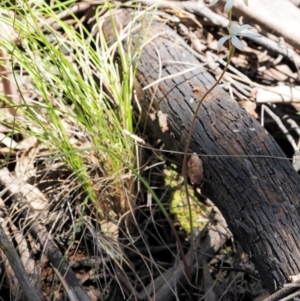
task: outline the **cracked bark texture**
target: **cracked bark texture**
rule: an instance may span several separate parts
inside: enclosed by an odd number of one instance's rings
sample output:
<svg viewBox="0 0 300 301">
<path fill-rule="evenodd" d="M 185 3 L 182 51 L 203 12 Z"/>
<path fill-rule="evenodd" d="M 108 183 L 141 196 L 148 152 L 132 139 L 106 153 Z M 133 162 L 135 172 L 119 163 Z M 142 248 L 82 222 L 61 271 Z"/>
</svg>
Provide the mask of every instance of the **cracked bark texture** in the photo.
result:
<svg viewBox="0 0 300 301">
<path fill-rule="evenodd" d="M 299 177 L 289 161 L 277 159 L 285 156 L 277 144 L 264 128 L 235 102 L 229 96 L 223 89 L 217 87 L 204 101 L 196 120 L 189 152 L 210 156 L 201 156 L 204 173 L 203 193 L 213 201 L 223 214 L 235 238 L 252 258 L 264 284 L 271 291 L 287 282 L 290 275 L 297 275 L 300 271 L 300 211 L 298 199 L 300 194 Z M 139 103 L 142 108 L 142 120 L 146 126 L 146 132 L 163 140 L 166 150 L 183 151 L 187 142 L 188 131 L 199 99 L 216 81 L 196 58 L 186 45 L 184 40 L 165 24 L 154 21 L 147 36 L 151 41 L 145 44 L 139 61 L 135 87 L 137 91 Z M 167 116 L 168 131 L 162 130 L 158 118 L 151 120 L 149 113 L 156 114 L 160 111 Z M 122 19 L 131 20 L 127 12 L 121 11 L 116 18 L 120 23 Z M 132 34 L 132 43 L 129 47 L 137 46 L 139 33 Z M 173 77 L 164 79 L 143 91 L 142 88 L 163 77 Z M 111 35 L 110 26 L 104 26 L 103 31 L 107 36 Z M 186 70 L 197 65 L 195 70 L 186 72 Z M 143 34 L 146 34 L 146 26 L 143 24 Z"/>
</svg>

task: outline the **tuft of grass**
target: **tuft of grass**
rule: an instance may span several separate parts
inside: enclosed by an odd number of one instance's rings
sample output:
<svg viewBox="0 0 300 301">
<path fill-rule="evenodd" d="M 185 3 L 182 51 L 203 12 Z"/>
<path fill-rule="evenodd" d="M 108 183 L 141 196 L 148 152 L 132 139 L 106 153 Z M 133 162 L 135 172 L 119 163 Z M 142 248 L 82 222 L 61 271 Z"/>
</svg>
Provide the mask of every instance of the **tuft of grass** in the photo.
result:
<svg viewBox="0 0 300 301">
<path fill-rule="evenodd" d="M 120 200 L 127 197 L 122 195 L 122 191 L 131 175 L 128 166 L 133 168 L 135 164 L 135 151 L 132 139 L 126 133 L 134 133 L 133 124 L 131 102 L 133 91 L 133 81 L 136 65 L 132 64 L 131 58 L 133 54 L 125 52 L 121 39 L 111 47 L 107 45 L 104 36 L 100 34 L 100 41 L 95 40 L 80 21 L 73 17 L 76 22 L 76 27 L 60 20 L 57 14 L 70 8 L 77 1 L 72 0 L 65 2 L 57 2 L 50 7 L 44 1 L 33 5 L 26 1 L 19 1 L 17 7 L 18 18 L 10 14 L 2 16 L 2 21 L 14 29 L 18 37 L 19 47 L 14 41 L 6 40 L 1 40 L 0 44 L 7 52 L 11 61 L 14 78 L 21 96 L 21 104 L 16 104 L 6 97 L 0 97 L 6 106 L 13 108 L 17 114 L 3 116 L 7 125 L 12 128 L 10 136 L 14 136 L 18 133 L 27 136 L 36 138 L 46 147 L 55 153 L 62 154 L 61 158 L 68 167 L 74 172 L 88 196 L 89 200 L 95 204 L 99 203 L 97 192 L 98 187 L 91 175 L 90 171 L 101 166 L 104 177 L 113 178 L 113 189 Z M 26 86 L 34 86 L 34 95 L 39 95 L 38 99 L 25 95 Z M 76 151 L 80 148 L 101 146 L 101 151 L 96 149 L 92 152 Z M 114 53 L 118 50 L 120 57 L 121 67 L 115 59 Z M 55 30 L 53 26 L 48 26 L 50 19 L 60 30 Z M 6 6 L 6 11 L 15 10 L 14 6 Z M 114 152 L 117 156 L 112 156 L 110 152 Z M 16 68 L 21 71 L 15 73 Z M 119 73 L 122 68 L 122 77 Z"/>
<path fill-rule="evenodd" d="M 124 215 L 129 216 L 134 207 L 134 198 L 133 181 L 138 177 L 136 153 L 137 149 L 131 136 L 135 131 L 133 122 L 132 107 L 133 84 L 139 55 L 143 49 L 126 50 L 123 45 L 129 44 L 125 41 L 130 38 L 131 25 L 125 36 L 116 36 L 116 41 L 110 46 L 101 32 L 101 21 L 97 19 L 96 34 L 90 33 L 76 16 L 71 14 L 72 24 L 60 20 L 60 13 L 69 10 L 77 1 L 68 1 L 56 1 L 54 5 L 49 6 L 46 2 L 31 3 L 27 1 L 18 1 L 16 6 L 7 2 L 0 16 L 1 23 L 14 32 L 17 39 L 13 39 L 8 35 L 0 38 L 0 48 L 3 54 L 0 65 L 12 72 L 11 76 L 4 75 L 11 85 L 16 85 L 19 98 L 9 96 L 4 94 L 0 96 L 0 101 L 6 109 L 0 111 L 1 122 L 10 130 L 5 137 L 14 141 L 15 137 L 21 137 L 11 150 L 17 153 L 20 145 L 26 140 L 33 138 L 40 144 L 40 148 L 50 150 L 51 154 L 47 159 L 54 162 L 61 161 L 69 170 L 77 184 L 84 192 L 83 202 L 80 206 L 81 215 L 71 222 L 74 226 L 72 238 L 69 242 L 69 250 L 71 250 L 80 229 L 87 227 L 93 238 L 93 244 L 98 245 L 99 236 L 103 235 L 99 249 L 104 248 L 110 259 L 122 268 L 118 261 L 124 262 L 122 250 L 118 244 L 118 226 Z M 103 6 L 99 6 L 98 10 L 107 10 L 107 15 L 112 18 L 113 5 L 107 1 Z M 11 159 L 9 154 L 2 162 L 2 166 L 10 163 Z M 116 24 L 112 22 L 116 35 L 117 31 Z"/>
</svg>

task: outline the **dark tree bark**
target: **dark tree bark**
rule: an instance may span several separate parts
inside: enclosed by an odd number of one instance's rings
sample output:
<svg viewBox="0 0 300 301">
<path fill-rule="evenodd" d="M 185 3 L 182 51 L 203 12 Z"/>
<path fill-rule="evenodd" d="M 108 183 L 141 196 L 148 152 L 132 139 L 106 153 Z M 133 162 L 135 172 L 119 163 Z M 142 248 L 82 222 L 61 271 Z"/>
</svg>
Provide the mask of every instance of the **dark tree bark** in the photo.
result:
<svg viewBox="0 0 300 301">
<path fill-rule="evenodd" d="M 235 102 L 231 100 L 228 94 L 218 86 L 205 100 L 198 115 L 191 142 L 190 151 L 199 154 L 203 163 L 204 175 L 203 193 L 215 203 L 224 216 L 234 236 L 246 252 L 250 254 L 265 285 L 271 291 L 287 282 L 290 275 L 297 275 L 300 271 L 300 211 L 298 199 L 300 194 L 299 177 L 289 161 L 278 159 L 286 156 L 264 128 Z M 180 36 L 167 26 L 155 21 L 152 25 L 147 37 L 152 41 L 144 45 L 138 66 L 136 89 L 142 112 L 142 121 L 146 124 L 148 133 L 162 139 L 167 149 L 177 151 L 183 151 L 186 145 L 189 128 L 199 99 L 199 92 L 202 96 L 216 81 L 199 62 Z M 136 44 L 142 39 L 137 33 L 132 35 L 133 47 L 140 46 Z M 115 19 L 120 21 L 125 16 L 127 21 L 131 19 L 122 11 Z M 142 91 L 142 88 L 162 78 L 160 82 Z M 104 32 L 109 35 L 111 26 L 103 27 Z M 167 124 L 161 119 L 162 114 L 167 114 Z M 194 71 L 185 72 L 192 66 L 198 66 Z M 142 34 L 146 35 L 146 28 L 144 24 Z M 150 118 L 150 114 L 155 114 L 156 119 Z"/>
</svg>

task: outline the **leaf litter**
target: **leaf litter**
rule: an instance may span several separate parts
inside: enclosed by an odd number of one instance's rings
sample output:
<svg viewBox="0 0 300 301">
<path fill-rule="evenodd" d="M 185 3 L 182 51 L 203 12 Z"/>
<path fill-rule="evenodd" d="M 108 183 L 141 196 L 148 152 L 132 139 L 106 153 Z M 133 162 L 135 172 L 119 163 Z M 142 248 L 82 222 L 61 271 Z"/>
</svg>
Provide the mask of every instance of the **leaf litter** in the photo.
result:
<svg viewBox="0 0 300 301">
<path fill-rule="evenodd" d="M 67 295 L 75 300 L 74 287 L 78 287 L 83 300 L 147 300 L 156 296 L 154 300 L 187 300 L 191 295 L 184 288 L 186 281 L 179 256 L 178 246 L 166 219 L 157 205 L 151 201 L 146 191 L 135 187 L 137 177 L 128 170 L 122 176 L 122 182 L 118 173 L 111 173 L 104 161 L 111 155 L 98 152 L 88 131 L 69 113 L 76 109 L 72 103 L 63 102 L 61 97 L 66 91 L 49 91 L 50 101 L 60 112 L 61 123 L 70 144 L 70 149 L 81 149 L 83 165 L 90 181 L 86 186 L 91 187 L 98 203 L 88 202 L 88 194 L 79 178 L 81 174 L 75 173 L 56 147 L 50 147 L 40 128 L 30 122 L 25 112 L 8 105 L 2 98 L 1 123 L 1 168 L 0 173 L 1 193 L 0 204 L 1 224 L 17 250 L 32 284 L 36 291 L 50 300 L 64 300 Z M 298 116 L 299 104 L 298 94 L 299 86 L 298 72 L 290 58 L 274 51 L 266 51 L 250 40 L 244 41 L 245 53 L 239 53 L 233 60 L 222 85 L 253 117 L 261 119 L 263 124 L 277 139 L 290 156 L 298 155 L 298 151 L 291 148 L 282 128 L 285 123 L 295 145 L 299 146 Z M 251 300 L 264 292 L 251 261 L 231 239 L 226 224 L 213 204 L 208 202 L 210 210 L 205 218 L 210 221 L 204 229 L 199 229 L 196 236 L 196 250 L 190 249 L 190 235 L 174 217 L 174 221 L 187 258 L 193 260 L 193 294 L 199 300 L 211 291 L 210 298 L 219 298 L 226 291 L 227 297 L 238 296 L 236 300 Z M 181 34 L 197 54 L 200 61 L 205 64 L 216 77 L 221 73 L 225 63 L 222 57 L 226 50 L 217 55 L 217 39 L 225 33 L 209 18 L 197 15 L 196 9 L 188 12 L 178 8 L 184 3 L 193 7 L 192 1 L 183 1 L 172 7 L 159 7 L 160 17 Z M 37 118 L 42 123 L 50 122 L 43 95 L 32 79 L 33 75 L 25 72 L 1 45 L 2 84 L 0 88 L 1 94 L 17 106 L 22 104 L 19 91 L 32 107 L 40 105 Z M 164 157 L 156 151 L 160 146 L 159 141 L 151 137 L 146 140 L 154 150 L 140 149 L 139 171 L 155 191 L 167 209 L 175 189 L 165 184 L 164 168 L 172 170 L 172 155 Z M 61 11 L 56 10 L 57 16 L 42 19 L 39 25 L 46 36 L 48 25 L 67 40 L 61 20 L 80 29 L 78 22 L 90 23 L 90 18 L 96 18 L 88 2 L 84 1 Z M 18 283 L 8 263 L 5 259 L 3 265 L 1 295 L 11 293 L 15 300 L 21 300 Z M 13 33 L 5 37 L 20 47 L 18 35 L 11 27 L 4 12 L 0 18 L 0 27 Z M 167 118 L 162 115 L 159 126 L 163 132 L 168 130 Z M 279 121 L 261 110 L 264 105 L 279 116 Z M 36 56 L 36 48 L 26 54 L 36 58 L 36 63 L 43 59 L 42 52 Z M 86 70 L 76 62 L 70 53 L 70 60 L 80 74 Z M 68 264 L 63 268 L 54 259 L 53 254 Z M 283 42 L 266 32 L 267 41 Z M 225 234 L 223 238 L 210 236 L 215 231 Z M 52 82 L 51 76 L 44 74 L 45 81 Z M 111 97 L 108 87 L 104 87 L 103 92 Z M 107 7 L 103 6 L 100 12 L 107 15 Z M 212 241 L 213 250 L 209 249 L 208 236 Z M 113 147 L 103 140 L 101 146 Z M 295 51 L 291 45 L 283 43 L 291 51 Z M 64 273 L 68 269 L 72 272 L 68 277 Z M 28 129 L 37 136 L 33 137 L 28 134 Z M 59 132 L 53 132 L 54 137 L 59 138 Z M 59 70 L 54 68 L 50 71 L 56 74 Z M 294 126 L 290 126 L 289 120 L 295 121 Z M 201 249 L 208 253 L 204 257 Z"/>
</svg>

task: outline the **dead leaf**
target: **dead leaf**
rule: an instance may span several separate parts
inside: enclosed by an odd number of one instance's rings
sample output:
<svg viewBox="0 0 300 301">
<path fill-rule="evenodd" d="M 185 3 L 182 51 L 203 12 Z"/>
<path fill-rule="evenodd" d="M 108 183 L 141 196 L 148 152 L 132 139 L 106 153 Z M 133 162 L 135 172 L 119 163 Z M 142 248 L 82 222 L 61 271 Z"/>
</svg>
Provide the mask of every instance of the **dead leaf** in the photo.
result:
<svg viewBox="0 0 300 301">
<path fill-rule="evenodd" d="M 21 178 L 25 182 L 30 178 L 35 176 L 36 174 L 36 169 L 34 165 L 34 161 L 39 152 L 40 146 L 39 142 L 36 139 L 36 142 L 33 147 L 30 148 L 26 151 L 21 154 L 20 158 L 18 158 L 16 163 L 15 172 L 17 178 Z"/>
<path fill-rule="evenodd" d="M 189 160 L 187 164 L 188 170 L 187 169 L 188 175 L 188 176 L 192 184 L 195 185 L 199 186 L 202 184 L 203 180 L 203 171 L 202 162 L 201 160 L 196 153 L 193 153 Z"/>
<path fill-rule="evenodd" d="M 159 125 L 163 133 L 168 131 L 169 130 L 167 120 L 167 114 L 165 114 L 160 111 L 159 110 L 157 114 Z"/>
<path fill-rule="evenodd" d="M 253 117 L 257 119 L 258 117 L 258 115 L 255 110 L 256 108 L 256 103 L 249 100 L 244 100 L 239 102 L 239 105 L 243 108 Z"/>
</svg>

